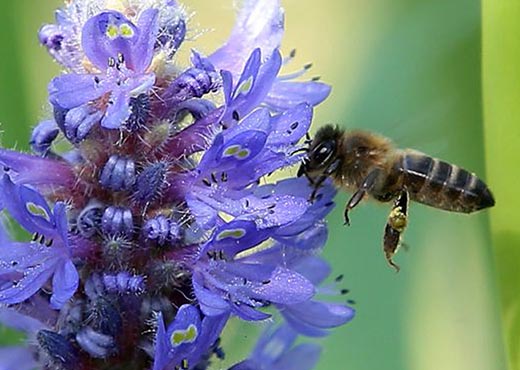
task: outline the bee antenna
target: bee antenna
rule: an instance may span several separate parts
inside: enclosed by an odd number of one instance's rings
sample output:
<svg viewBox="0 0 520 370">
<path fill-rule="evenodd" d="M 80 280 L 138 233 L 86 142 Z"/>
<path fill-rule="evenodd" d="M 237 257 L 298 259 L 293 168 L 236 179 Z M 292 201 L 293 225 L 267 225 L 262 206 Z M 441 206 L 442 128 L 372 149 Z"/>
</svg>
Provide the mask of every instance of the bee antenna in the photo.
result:
<svg viewBox="0 0 520 370">
<path fill-rule="evenodd" d="M 310 136 L 309 132 L 306 132 L 305 136 L 306 138 L 306 142 L 308 141 L 312 141 L 311 137 Z"/>
</svg>

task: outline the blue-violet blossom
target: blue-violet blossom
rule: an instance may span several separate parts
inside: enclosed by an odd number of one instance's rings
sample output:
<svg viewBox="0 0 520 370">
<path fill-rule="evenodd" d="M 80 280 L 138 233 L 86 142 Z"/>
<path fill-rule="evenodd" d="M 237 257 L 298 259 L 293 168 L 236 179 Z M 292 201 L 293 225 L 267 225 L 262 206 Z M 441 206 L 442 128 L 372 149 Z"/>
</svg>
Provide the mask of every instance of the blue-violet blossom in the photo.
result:
<svg viewBox="0 0 520 370">
<path fill-rule="evenodd" d="M 53 116 L 35 126 L 30 142 L 33 155 L 0 148 L 0 243 L 0 323 L 27 333 L 25 345 L 0 349 L 0 368 L 34 369 L 205 369 L 225 356 L 219 337 L 230 318 L 271 323 L 248 359 L 232 365 L 231 370 L 290 369 L 312 369 L 321 353 L 318 344 L 294 344 L 298 335 L 318 337 L 351 320 L 355 312 L 346 304 L 326 300 L 326 296 L 339 296 L 341 290 L 322 284 L 331 272 L 328 264 L 318 256 L 327 239 L 325 217 L 333 207 L 334 187 L 326 182 L 311 202 L 312 188 L 306 179 L 285 175 L 283 180 L 269 181 L 272 173 L 298 164 L 302 159 L 303 139 L 310 128 L 314 108 L 328 96 L 331 87 L 316 80 L 296 81 L 309 68 L 283 75 L 280 69 L 292 60 L 292 54 L 283 59 L 280 49 L 285 16 L 278 0 L 244 0 L 232 33 L 226 43 L 208 56 L 192 50 L 189 65 L 180 65 L 176 53 L 188 43 L 190 28 L 186 9 L 175 0 L 71 0 L 56 12 L 56 24 L 42 26 L 38 39 L 65 71 L 50 82 L 48 89 Z M 12 221 L 28 233 L 15 240 L 8 230 Z"/>
</svg>

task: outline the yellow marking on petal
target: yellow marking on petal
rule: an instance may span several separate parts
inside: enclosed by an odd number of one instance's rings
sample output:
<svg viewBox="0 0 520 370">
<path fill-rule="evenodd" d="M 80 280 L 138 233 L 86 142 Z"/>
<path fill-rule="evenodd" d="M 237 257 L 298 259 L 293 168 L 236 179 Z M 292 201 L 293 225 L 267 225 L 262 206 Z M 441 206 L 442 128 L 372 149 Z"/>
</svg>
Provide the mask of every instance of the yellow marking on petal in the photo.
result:
<svg viewBox="0 0 520 370">
<path fill-rule="evenodd" d="M 193 343 L 197 339 L 198 335 L 198 331 L 196 325 L 190 324 L 187 329 L 183 330 L 174 330 L 170 337 L 170 342 L 173 347 L 177 347 L 185 343 Z"/>
<path fill-rule="evenodd" d="M 187 342 L 194 342 L 198 335 L 197 329 L 194 325 L 190 325 L 188 328 L 188 330 L 186 332 L 185 338 Z"/>
<path fill-rule="evenodd" d="M 124 38 L 130 38 L 134 36 L 135 35 L 134 31 L 130 25 L 125 23 L 125 24 L 120 25 L 119 29 L 120 35 Z"/>
<path fill-rule="evenodd" d="M 30 202 L 26 204 L 26 208 L 31 214 L 36 216 L 40 216 L 44 218 L 48 221 L 50 221 L 50 216 L 44 208 L 31 202 Z"/>
<path fill-rule="evenodd" d="M 233 156 L 238 159 L 243 159 L 247 158 L 250 154 L 250 150 L 241 147 L 241 146 L 237 144 L 238 145 L 232 145 L 228 147 L 224 150 L 224 157 L 228 157 Z"/>
<path fill-rule="evenodd" d="M 268 250 L 275 246 L 275 244 L 273 244 L 272 240 L 268 239 L 257 245 L 249 249 L 243 251 L 239 253 L 235 256 L 234 260 L 239 260 L 255 254 L 264 251 Z"/>
<path fill-rule="evenodd" d="M 219 241 L 228 238 L 239 239 L 243 237 L 246 233 L 247 232 L 243 229 L 239 228 L 240 229 L 231 229 L 225 230 L 218 234 L 216 239 Z"/>
<path fill-rule="evenodd" d="M 224 154 L 225 157 L 233 156 L 241 150 L 241 146 L 239 145 L 232 145 L 225 149 Z"/>
<path fill-rule="evenodd" d="M 115 25 L 109 25 L 106 30 L 106 36 L 112 40 L 113 40 L 119 36 L 119 28 Z"/>
<path fill-rule="evenodd" d="M 251 152 L 247 149 L 243 149 L 239 152 L 234 156 L 239 159 L 244 159 L 248 157 L 250 153 Z"/>
<path fill-rule="evenodd" d="M 240 84 L 240 85 L 237 89 L 236 96 L 240 95 L 241 94 L 246 94 L 251 90 L 253 82 L 253 77 L 251 76 Z"/>
</svg>

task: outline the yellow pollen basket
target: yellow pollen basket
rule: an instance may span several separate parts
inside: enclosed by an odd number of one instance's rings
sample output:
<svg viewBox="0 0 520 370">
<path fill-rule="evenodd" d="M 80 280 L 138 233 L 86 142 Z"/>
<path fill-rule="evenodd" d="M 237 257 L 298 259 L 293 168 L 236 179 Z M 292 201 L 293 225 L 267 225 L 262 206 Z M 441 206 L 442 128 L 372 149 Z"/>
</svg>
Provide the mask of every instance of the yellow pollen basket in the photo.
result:
<svg viewBox="0 0 520 370">
<path fill-rule="evenodd" d="M 198 330 L 193 324 L 188 326 L 189 327 L 185 330 L 175 330 L 171 335 L 170 340 L 171 344 L 173 347 L 177 347 L 185 343 L 192 343 L 197 339 L 198 335 Z"/>
</svg>

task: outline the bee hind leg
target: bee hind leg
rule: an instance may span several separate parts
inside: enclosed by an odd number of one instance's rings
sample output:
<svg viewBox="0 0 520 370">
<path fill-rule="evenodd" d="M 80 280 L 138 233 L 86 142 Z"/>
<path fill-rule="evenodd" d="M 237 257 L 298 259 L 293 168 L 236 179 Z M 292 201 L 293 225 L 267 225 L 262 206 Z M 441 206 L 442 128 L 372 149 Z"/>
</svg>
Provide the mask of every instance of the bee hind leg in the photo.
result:
<svg viewBox="0 0 520 370">
<path fill-rule="evenodd" d="M 394 205 L 391 211 L 385 228 L 384 239 L 384 249 L 385 257 L 389 265 L 399 272 L 400 269 L 398 265 L 394 263 L 392 258 L 396 254 L 401 242 L 401 234 L 404 232 L 408 222 L 408 192 L 404 189 L 396 200 L 395 199 Z"/>
</svg>

